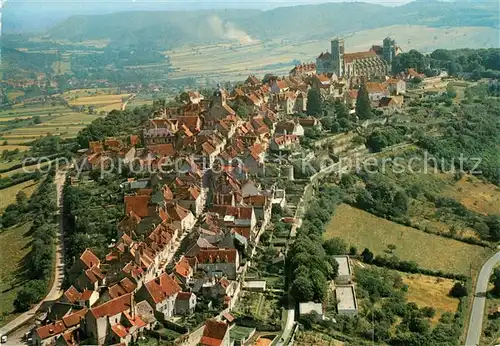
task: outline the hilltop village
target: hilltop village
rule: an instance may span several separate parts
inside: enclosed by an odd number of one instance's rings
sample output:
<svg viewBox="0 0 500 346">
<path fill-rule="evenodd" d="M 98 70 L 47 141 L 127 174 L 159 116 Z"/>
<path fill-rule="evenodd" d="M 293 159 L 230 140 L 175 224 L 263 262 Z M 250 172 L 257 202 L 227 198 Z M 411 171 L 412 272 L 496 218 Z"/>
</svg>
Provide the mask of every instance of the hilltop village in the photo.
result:
<svg viewBox="0 0 500 346">
<path fill-rule="evenodd" d="M 356 111 L 360 93 L 366 93 L 370 108 L 381 116 L 376 119 L 383 122 L 404 108 L 408 84 L 416 84 L 423 90 L 446 86 L 445 75 L 428 78 L 411 68 L 398 75 L 391 75 L 390 64 L 399 51 L 393 40 L 387 37 L 381 46 L 374 46 L 367 52 L 346 54 L 342 40 L 332 40 L 332 52 L 320 54 L 316 63 L 299 64 L 285 77 L 269 76 L 263 80 L 252 75 L 232 90 L 219 87 L 209 96 L 196 91 L 183 92 L 176 105 L 158 103 L 140 133 L 106 138 L 102 141 L 91 141 L 87 149 L 81 150 L 77 166 L 81 174 L 72 173 L 68 182 L 70 186 L 84 186 L 90 176 L 105 178 L 106 172 L 116 172 L 119 166 L 134 172 L 121 182 L 124 208 L 112 241 L 104 253 L 88 248 L 74 259 L 68 272 L 69 287 L 51 309 L 45 322 L 33 332 L 33 342 L 37 345 L 75 345 L 80 344 L 131 345 L 142 338 L 146 331 L 159 339 L 165 338 L 165 325 L 179 333 L 172 341 L 177 345 L 231 345 L 259 339 L 253 324 L 240 317 L 249 311 L 247 294 L 260 293 L 283 295 L 285 258 L 305 210 L 309 189 L 317 177 L 330 172 L 341 152 L 366 156 L 366 152 L 341 142 L 327 158 L 329 165 L 317 165 L 316 147 L 328 136 L 318 113 L 314 114 L 311 95 L 340 106 L 352 117 L 362 121 Z M 349 256 L 336 256 L 337 274 L 334 281 L 338 315 L 356 316 L 358 309 Z M 294 329 L 293 316 L 275 327 L 279 346 L 289 341 Z M 323 314 L 322 303 L 301 302 L 299 315 Z M 262 243 L 269 243 L 269 228 L 274 228 L 275 252 L 262 254 L 259 249 Z M 272 274 L 265 277 L 254 274 L 264 261 Z M 304 173 L 300 167 L 311 167 L 316 171 Z M 261 345 L 272 343 L 262 336 Z"/>
</svg>

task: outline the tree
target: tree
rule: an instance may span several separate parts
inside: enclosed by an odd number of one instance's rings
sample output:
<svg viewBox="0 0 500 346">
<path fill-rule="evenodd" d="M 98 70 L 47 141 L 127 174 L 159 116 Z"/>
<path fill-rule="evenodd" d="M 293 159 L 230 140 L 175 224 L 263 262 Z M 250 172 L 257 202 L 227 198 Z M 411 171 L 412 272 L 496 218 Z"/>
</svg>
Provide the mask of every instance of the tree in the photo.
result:
<svg viewBox="0 0 500 346">
<path fill-rule="evenodd" d="M 457 94 L 456 90 L 455 89 L 451 83 L 450 82 L 447 86 L 446 93 L 447 97 L 451 98 L 452 99 L 456 98 Z"/>
<path fill-rule="evenodd" d="M 450 291 L 450 294 L 452 297 L 459 298 L 467 296 L 468 294 L 467 288 L 461 283 L 460 282 L 456 282 Z"/>
<path fill-rule="evenodd" d="M 312 89 L 308 91 L 307 108 L 307 114 L 310 115 L 321 115 L 322 113 L 322 104 L 320 92 L 318 89 Z"/>
<path fill-rule="evenodd" d="M 28 200 L 27 196 L 25 192 L 21 190 L 16 195 L 16 202 L 18 205 L 22 205 L 26 204 Z"/>
<path fill-rule="evenodd" d="M 368 263 L 372 263 L 373 259 L 374 259 L 374 255 L 369 249 L 365 248 L 362 253 L 363 262 Z"/>
<path fill-rule="evenodd" d="M 433 318 L 435 316 L 436 310 L 432 307 L 426 306 L 428 307 L 423 307 L 421 310 L 423 316 L 429 318 Z"/>
<path fill-rule="evenodd" d="M 17 311 L 21 312 L 29 310 L 31 305 L 41 300 L 45 290 L 46 282 L 39 280 L 33 280 L 25 284 L 19 292 L 15 300 L 14 301 L 14 305 Z"/>
<path fill-rule="evenodd" d="M 494 283 L 493 293 L 498 296 L 500 295 L 500 268 L 495 268 L 493 276 L 493 285 Z"/>
<path fill-rule="evenodd" d="M 33 115 L 33 124 L 41 124 L 42 122 L 42 121 L 39 115 L 35 115 L 34 117 Z"/>
<path fill-rule="evenodd" d="M 339 255 L 343 255 L 347 253 L 347 244 L 343 239 L 336 237 L 327 240 L 323 243 L 323 247 L 325 250 L 326 254 L 332 256 Z"/>
<path fill-rule="evenodd" d="M 304 276 L 297 276 L 292 284 L 291 291 L 292 294 L 295 299 L 300 302 L 305 302 L 313 300 L 314 296 L 314 289 L 313 284 L 309 278 Z"/>
<path fill-rule="evenodd" d="M 358 91 L 358 93 L 356 101 L 356 115 L 362 120 L 370 119 L 372 116 L 372 114 L 370 102 L 368 91 L 365 84 L 364 83 Z"/>
</svg>

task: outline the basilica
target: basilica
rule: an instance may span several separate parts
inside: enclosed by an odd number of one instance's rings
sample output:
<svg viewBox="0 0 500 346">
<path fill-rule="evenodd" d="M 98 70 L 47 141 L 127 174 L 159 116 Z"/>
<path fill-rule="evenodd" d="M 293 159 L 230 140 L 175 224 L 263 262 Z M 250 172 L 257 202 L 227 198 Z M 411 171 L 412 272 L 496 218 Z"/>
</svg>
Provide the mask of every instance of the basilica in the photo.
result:
<svg viewBox="0 0 500 346">
<path fill-rule="evenodd" d="M 395 56 L 399 55 L 400 49 L 392 38 L 387 37 L 383 41 L 383 45 L 373 45 L 368 51 L 351 53 L 345 53 L 345 47 L 344 40 L 337 38 L 331 41 L 331 52 L 322 53 L 316 60 L 317 73 L 330 73 L 342 78 L 348 78 L 364 76 L 365 77 L 381 77 L 390 74 L 392 62 Z"/>
</svg>

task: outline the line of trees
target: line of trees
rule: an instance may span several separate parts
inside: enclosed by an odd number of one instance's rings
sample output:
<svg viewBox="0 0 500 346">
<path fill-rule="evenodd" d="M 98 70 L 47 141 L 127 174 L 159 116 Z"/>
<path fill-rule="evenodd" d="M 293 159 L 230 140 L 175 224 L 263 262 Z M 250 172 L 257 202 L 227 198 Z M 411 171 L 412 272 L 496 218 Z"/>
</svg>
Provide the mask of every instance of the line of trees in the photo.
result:
<svg viewBox="0 0 500 346">
<path fill-rule="evenodd" d="M 327 286 L 327 281 L 335 278 L 338 273 L 338 264 L 334 259 L 331 252 L 325 250 L 322 239 L 325 226 L 329 221 L 336 205 L 342 201 L 342 197 L 339 189 L 332 187 L 328 187 L 319 189 L 318 198 L 312 201 L 304 217 L 302 227 L 298 230 L 296 240 L 290 247 L 287 258 L 286 265 L 286 271 L 288 274 L 288 280 L 293 298 L 298 302 L 311 301 L 323 301 L 325 297 Z"/>
<path fill-rule="evenodd" d="M 28 202 L 26 198 L 18 197 L 17 205 L 26 212 L 24 218 L 29 217 L 33 223 L 30 230 L 32 238 L 31 250 L 26 259 L 24 271 L 25 277 L 28 281 L 19 292 L 13 303 L 17 311 L 25 311 L 29 309 L 31 305 L 40 301 L 47 293 L 49 284 L 53 274 L 54 248 L 54 241 L 58 224 L 53 218 L 57 210 L 56 199 L 56 191 L 54 183 L 55 170 L 51 170 L 37 190 Z"/>
</svg>

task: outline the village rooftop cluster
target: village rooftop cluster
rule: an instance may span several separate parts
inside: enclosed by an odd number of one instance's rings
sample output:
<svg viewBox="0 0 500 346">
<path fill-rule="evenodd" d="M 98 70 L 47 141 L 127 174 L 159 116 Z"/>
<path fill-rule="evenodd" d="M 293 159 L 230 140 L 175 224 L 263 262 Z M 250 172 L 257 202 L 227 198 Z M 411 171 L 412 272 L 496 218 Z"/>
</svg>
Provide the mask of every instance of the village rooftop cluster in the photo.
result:
<svg viewBox="0 0 500 346">
<path fill-rule="evenodd" d="M 99 258 L 88 248 L 77 258 L 69 271 L 70 286 L 52 308 L 46 324 L 37 329 L 32 338 L 36 345 L 76 345 L 85 340 L 101 345 L 127 345 L 160 322 L 176 323 L 178 317 L 192 314 L 200 302 L 209 298 L 220 307 L 220 313 L 189 333 L 179 342 L 185 345 L 230 345 L 229 332 L 235 322 L 231 312 L 243 290 L 265 290 L 265 283 L 245 281 L 245 275 L 262 234 L 269 225 L 273 206 L 285 207 L 287 200 L 286 190 L 265 176 L 267 165 L 303 152 L 305 157 L 315 155 L 301 147 L 301 139 L 308 128 L 321 129 L 321 122 L 315 116 L 293 117 L 298 113 L 306 113 L 308 90 L 319 89 L 323 98 L 344 101 L 353 114 L 359 84 L 363 81 L 374 106 L 389 112 L 402 106 L 407 81 L 421 76 L 411 69 L 402 76 L 389 76 L 389 61 L 398 51 L 393 41 L 386 38 L 383 47 L 374 47 L 367 53 L 344 54 L 343 41 L 332 40 L 332 52 L 321 55 L 316 63 L 298 65 L 285 77 L 272 77 L 264 82 L 252 75 L 242 84 L 230 91 L 219 87 L 208 100 L 200 92 L 188 92 L 181 106 L 159 108 L 139 134 L 93 142 L 82 153 L 80 165 L 87 171 L 99 171 L 115 160 L 137 163 L 149 167 L 162 168 L 161 173 L 129 179 L 123 182 L 124 202 L 123 219 L 118 223 L 117 236 L 104 258 Z M 340 266 L 337 292 L 339 313 L 356 314 L 357 306 L 348 257 L 337 258 Z M 240 116 L 229 106 L 229 101 L 243 103 L 252 110 L 246 117 Z M 280 178 L 294 180 L 294 169 L 284 161 L 280 166 Z M 299 310 L 304 314 L 313 310 L 321 314 L 322 308 L 316 304 L 303 303 Z M 275 261 L 283 263 L 286 254 L 280 253 Z M 289 217 L 286 221 L 298 227 L 298 220 Z M 70 183 L 79 184 L 74 177 Z M 183 250 L 180 244 L 189 244 Z"/>
</svg>

